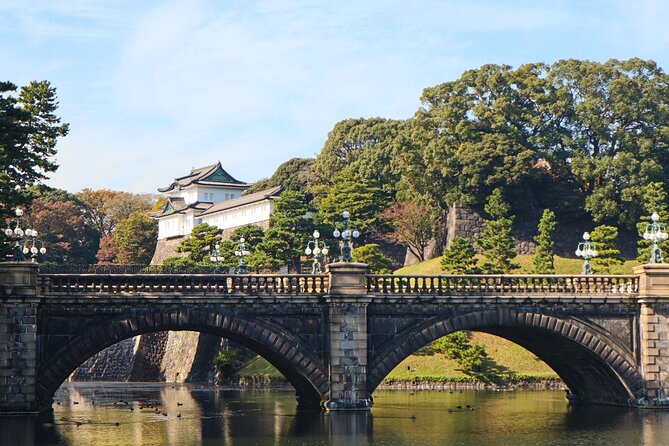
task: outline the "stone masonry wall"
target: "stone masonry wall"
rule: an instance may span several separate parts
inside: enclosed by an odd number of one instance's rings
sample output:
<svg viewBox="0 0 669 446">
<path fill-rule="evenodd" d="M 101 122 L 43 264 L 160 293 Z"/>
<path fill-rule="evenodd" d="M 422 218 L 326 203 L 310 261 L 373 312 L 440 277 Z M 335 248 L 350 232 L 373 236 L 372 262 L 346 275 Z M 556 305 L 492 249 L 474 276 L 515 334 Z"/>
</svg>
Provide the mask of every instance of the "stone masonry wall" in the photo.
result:
<svg viewBox="0 0 669 446">
<path fill-rule="evenodd" d="M 70 379 L 76 381 L 127 381 L 133 368 L 134 362 L 135 350 L 139 341 L 139 337 L 133 337 L 120 342 L 104 350 L 90 358 L 85 362 L 72 374 Z"/>
<path fill-rule="evenodd" d="M 641 331 L 641 368 L 646 381 L 646 398 L 651 399 L 656 399 L 663 403 L 669 396 L 669 304 L 656 304 L 651 305 L 643 305 L 641 309 L 640 321 Z"/>
</svg>

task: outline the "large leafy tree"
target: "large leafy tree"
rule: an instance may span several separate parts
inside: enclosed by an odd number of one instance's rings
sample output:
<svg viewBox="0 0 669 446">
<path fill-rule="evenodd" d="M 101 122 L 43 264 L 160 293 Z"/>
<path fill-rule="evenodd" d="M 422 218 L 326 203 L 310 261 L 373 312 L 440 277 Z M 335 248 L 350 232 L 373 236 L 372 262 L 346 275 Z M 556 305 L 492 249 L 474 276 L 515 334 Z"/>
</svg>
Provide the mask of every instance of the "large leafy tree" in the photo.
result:
<svg viewBox="0 0 669 446">
<path fill-rule="evenodd" d="M 245 193 L 246 194 L 257 192 L 277 186 L 283 186 L 284 190 L 291 190 L 306 193 L 309 186 L 313 180 L 313 171 L 314 159 L 310 158 L 292 158 L 279 166 L 270 178 L 261 180 L 253 184 Z"/>
<path fill-rule="evenodd" d="M 351 254 L 354 262 L 364 263 L 369 265 L 370 272 L 377 274 L 392 274 L 392 259 L 384 255 L 380 250 L 380 245 L 373 243 L 360 246 L 353 249 Z"/>
<path fill-rule="evenodd" d="M 632 59 L 624 61 L 612 60 L 603 63 L 565 59 L 552 65 L 530 64 L 513 69 L 503 65 L 487 65 L 466 72 L 457 80 L 425 89 L 421 98 L 422 106 L 395 140 L 397 147 L 395 161 L 403 173 L 402 180 L 414 194 L 422 196 L 443 219 L 451 202 L 458 202 L 480 206 L 495 188 L 501 187 L 515 215 L 532 218 L 549 205 L 564 216 L 632 228 L 643 211 L 642 200 L 644 188 L 653 182 L 660 181 L 667 185 L 669 158 L 669 77 L 651 61 Z"/>
<path fill-rule="evenodd" d="M 116 262 L 120 264 L 133 264 L 148 265 L 152 258 L 155 248 L 158 230 L 156 221 L 143 213 L 135 213 L 124 219 L 119 222 L 113 235 L 113 244 L 117 247 Z"/>
<path fill-rule="evenodd" d="M 38 198 L 33 201 L 28 213 L 30 226 L 38 231 L 38 240 L 43 241 L 46 253 L 39 261 L 55 264 L 86 264 L 93 263 L 95 251 L 88 246 L 91 242 L 90 238 L 92 235 L 86 226 L 80 210 L 74 203 L 67 201 L 54 201 Z"/>
<path fill-rule="evenodd" d="M 87 188 L 76 194 L 76 197 L 85 204 L 85 212 L 84 216 L 88 225 L 96 229 L 102 237 L 112 234 L 120 221 L 134 214 L 148 211 L 151 207 L 154 198 L 148 194 L 135 194 L 119 191 L 114 191 L 106 189 L 94 190 Z"/>
<path fill-rule="evenodd" d="M 17 86 L 9 82 L 0 82 L 0 166 L 0 221 L 10 216 L 14 207 L 27 204 L 26 196 L 23 192 L 26 188 L 46 178 L 46 174 L 57 169 L 54 159 L 58 137 L 64 137 L 68 132 L 68 124 L 62 123 L 56 112 L 58 104 L 55 88 L 47 81 L 40 81 L 21 87 L 17 96 Z M 0 244 L 2 250 L 5 244 Z"/>
</svg>

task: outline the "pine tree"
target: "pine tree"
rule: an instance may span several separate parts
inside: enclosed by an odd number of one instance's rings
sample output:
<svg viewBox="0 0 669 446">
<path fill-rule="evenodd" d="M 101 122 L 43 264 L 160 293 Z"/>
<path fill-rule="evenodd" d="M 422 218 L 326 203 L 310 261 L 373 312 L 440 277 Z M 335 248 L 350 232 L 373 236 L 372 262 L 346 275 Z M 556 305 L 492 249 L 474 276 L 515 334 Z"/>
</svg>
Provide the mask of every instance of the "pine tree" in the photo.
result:
<svg viewBox="0 0 669 446">
<path fill-rule="evenodd" d="M 392 274 L 392 260 L 379 251 L 379 244 L 367 244 L 354 248 L 352 251 L 352 257 L 355 262 L 365 263 L 369 265 L 370 272 L 374 274 Z"/>
<path fill-rule="evenodd" d="M 209 255 L 210 250 L 216 243 L 220 241 L 222 230 L 215 226 L 211 226 L 207 223 L 203 223 L 194 227 L 190 235 L 181 242 L 177 249 L 178 252 L 189 252 L 189 258 L 198 264 L 209 263 Z"/>
<path fill-rule="evenodd" d="M 455 236 L 452 241 L 450 247 L 445 249 L 441 261 L 441 268 L 444 272 L 452 274 L 477 274 L 481 272 L 480 268 L 477 266 L 478 260 L 476 257 L 476 252 L 470 241 L 459 236 Z"/>
<path fill-rule="evenodd" d="M 264 253 L 262 260 L 258 253 L 258 260 L 263 266 L 268 267 L 274 265 L 289 265 L 294 271 L 301 272 L 300 258 L 307 243 L 311 238 L 314 227 L 312 219 L 306 216 L 311 211 L 304 193 L 289 190 L 282 193 L 280 198 L 276 200 L 274 210 L 270 218 L 269 228 L 266 232 L 263 240 L 257 250 Z"/>
<path fill-rule="evenodd" d="M 481 236 L 478 242 L 482 254 L 486 259 L 483 265 L 483 271 L 489 274 L 509 273 L 509 271 L 520 267 L 512 261 L 517 255 L 511 234 L 513 218 L 508 216 L 509 210 L 509 205 L 504 201 L 501 189 L 497 187 L 488 198 L 488 201 L 484 208 L 490 219 L 486 221 Z"/>
<path fill-rule="evenodd" d="M 554 242 L 552 239 L 552 235 L 557 223 L 555 213 L 549 209 L 545 209 L 539 222 L 538 227 L 538 234 L 534 239 L 537 244 L 533 258 L 533 269 L 535 273 L 540 274 L 554 273 Z"/>
<path fill-rule="evenodd" d="M 620 256 L 620 251 L 617 245 L 618 229 L 612 226 L 602 225 L 597 227 L 590 233 L 592 242 L 595 244 L 595 248 L 597 252 L 597 256 L 592 261 L 597 273 L 606 273 L 612 265 L 618 265 L 623 263 L 623 259 Z"/>
<path fill-rule="evenodd" d="M 649 262 L 652 243 L 650 240 L 646 240 L 642 238 L 648 224 L 651 224 L 651 216 L 653 212 L 657 212 L 660 217 L 659 221 L 665 224 L 669 222 L 669 212 L 667 206 L 667 195 L 665 191 L 663 183 L 659 182 L 655 182 L 648 185 L 644 193 L 643 202 L 646 215 L 641 217 L 641 221 L 637 224 L 637 228 L 640 238 L 638 242 L 637 259 L 644 264 Z M 669 249 L 669 240 L 663 240 L 658 243 L 661 250 L 666 253 Z"/>
</svg>

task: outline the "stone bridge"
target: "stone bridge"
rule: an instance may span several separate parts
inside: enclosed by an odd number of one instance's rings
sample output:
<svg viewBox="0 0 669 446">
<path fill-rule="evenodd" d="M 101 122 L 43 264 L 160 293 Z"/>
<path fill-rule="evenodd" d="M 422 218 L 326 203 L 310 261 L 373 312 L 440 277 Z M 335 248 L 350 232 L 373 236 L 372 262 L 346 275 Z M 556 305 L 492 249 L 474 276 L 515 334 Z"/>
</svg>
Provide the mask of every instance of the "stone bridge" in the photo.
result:
<svg viewBox="0 0 669 446">
<path fill-rule="evenodd" d="M 669 266 L 660 264 L 637 267 L 633 276 L 506 275 L 430 276 L 369 275 L 364 264 L 342 263 L 331 264 L 327 275 L 118 274 L 39 274 L 36 264 L 3 262 L 0 266 L 0 412 L 35 412 L 51 408 L 53 393 L 82 362 L 108 346 L 137 335 L 168 330 L 197 331 L 226 337 L 258 353 L 279 369 L 294 386 L 300 406 L 333 409 L 370 408 L 372 392 L 392 369 L 413 352 L 438 338 L 461 329 L 492 333 L 521 345 L 547 363 L 567 384 L 575 401 L 653 407 L 669 404 Z"/>
</svg>

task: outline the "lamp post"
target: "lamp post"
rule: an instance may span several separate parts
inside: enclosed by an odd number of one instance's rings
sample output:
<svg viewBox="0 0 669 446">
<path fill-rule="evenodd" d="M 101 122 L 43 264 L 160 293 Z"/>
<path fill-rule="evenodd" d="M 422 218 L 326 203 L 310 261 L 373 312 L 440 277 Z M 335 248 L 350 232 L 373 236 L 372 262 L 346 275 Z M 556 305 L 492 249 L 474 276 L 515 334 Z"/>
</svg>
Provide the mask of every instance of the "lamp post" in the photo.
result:
<svg viewBox="0 0 669 446">
<path fill-rule="evenodd" d="M 36 262 L 39 254 L 44 255 L 47 251 L 43 241 L 38 239 L 39 231 L 29 228 L 25 229 L 21 228 L 21 218 L 23 215 L 23 210 L 18 207 L 15 211 L 15 221 L 9 223 L 7 228 L 3 232 L 8 239 L 7 244 L 11 245 L 12 254 L 7 256 L 12 260 L 17 261 L 25 260 L 29 256 L 32 262 Z"/>
<path fill-rule="evenodd" d="M 210 259 L 213 263 L 214 261 L 216 266 L 215 265 L 214 273 L 218 273 L 220 272 L 219 265 L 220 262 L 225 260 L 225 257 L 221 256 L 220 250 L 220 246 L 217 242 L 211 250 L 211 254 Z"/>
<path fill-rule="evenodd" d="M 323 241 L 319 240 L 320 234 L 318 230 L 315 230 L 313 233 L 314 240 L 308 242 L 305 251 L 304 251 L 307 256 L 311 255 L 313 252 L 313 257 L 314 257 L 312 269 L 312 274 L 321 274 L 321 264 L 319 259 L 321 255 L 328 255 L 329 250 Z"/>
<path fill-rule="evenodd" d="M 587 231 L 583 235 L 583 240 L 585 241 L 579 243 L 577 249 L 575 253 L 577 257 L 582 257 L 584 260 L 581 273 L 584 275 L 588 275 L 592 274 L 592 267 L 590 263 L 590 259 L 597 256 L 598 254 L 594 243 L 590 242 L 590 235 Z"/>
<path fill-rule="evenodd" d="M 244 260 L 244 257 L 250 255 L 250 251 L 248 251 L 245 242 L 245 238 L 241 237 L 237 246 L 237 249 L 234 254 L 240 258 L 237 270 L 237 274 L 247 274 L 248 270 L 247 265 Z"/>
<path fill-rule="evenodd" d="M 649 263 L 663 263 L 662 251 L 657 243 L 668 238 L 668 235 L 666 231 L 666 225 L 662 223 L 658 223 L 659 215 L 657 212 L 653 212 L 651 217 L 652 223 L 647 225 L 643 235 L 643 239 L 652 241 L 653 245 L 651 249 Z"/>
<path fill-rule="evenodd" d="M 338 239 L 340 236 L 343 241 L 342 254 L 339 261 L 346 262 L 352 262 L 352 257 L 351 253 L 352 249 L 350 244 L 351 238 L 357 238 L 360 234 L 355 225 L 349 219 L 351 214 L 347 211 L 342 212 L 343 223 L 337 223 L 336 226 L 342 225 L 344 229 L 340 232 L 338 228 L 333 232 L 333 236 Z"/>
</svg>

